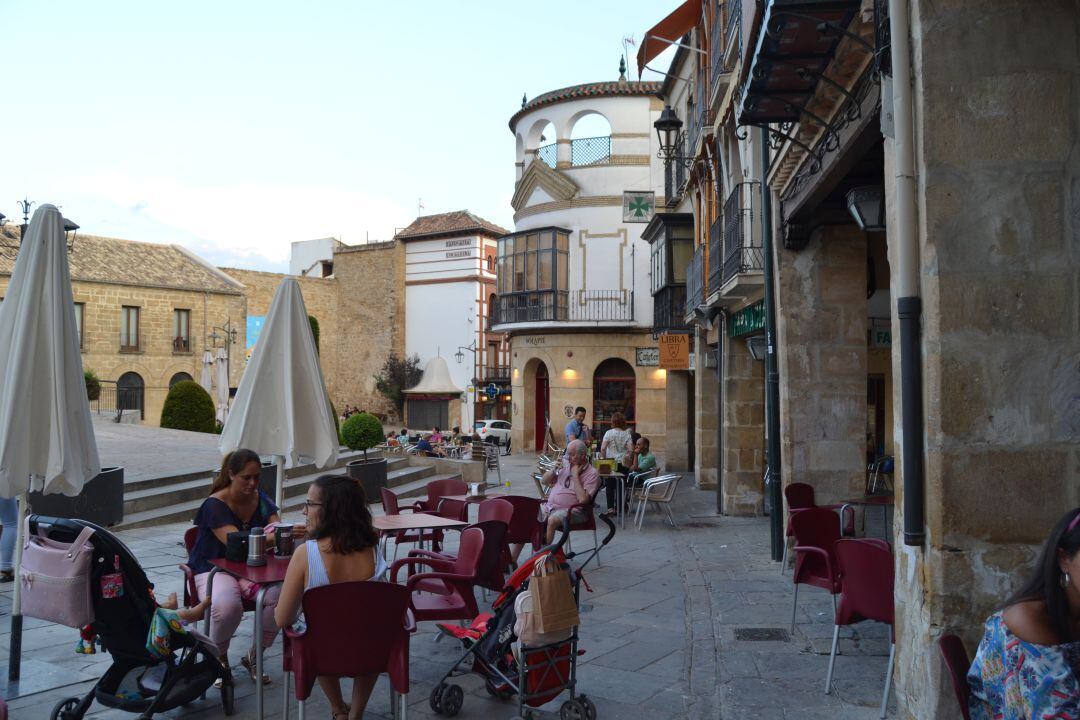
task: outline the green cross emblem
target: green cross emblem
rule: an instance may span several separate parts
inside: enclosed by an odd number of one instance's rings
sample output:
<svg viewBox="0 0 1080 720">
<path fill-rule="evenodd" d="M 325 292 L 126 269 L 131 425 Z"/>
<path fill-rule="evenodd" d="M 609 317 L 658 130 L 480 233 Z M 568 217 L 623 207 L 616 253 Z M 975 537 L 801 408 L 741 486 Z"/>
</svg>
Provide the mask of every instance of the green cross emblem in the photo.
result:
<svg viewBox="0 0 1080 720">
<path fill-rule="evenodd" d="M 647 201 L 645 197 L 638 197 L 632 199 L 629 203 L 629 209 L 635 217 L 645 217 L 651 209 L 651 204 Z"/>
</svg>

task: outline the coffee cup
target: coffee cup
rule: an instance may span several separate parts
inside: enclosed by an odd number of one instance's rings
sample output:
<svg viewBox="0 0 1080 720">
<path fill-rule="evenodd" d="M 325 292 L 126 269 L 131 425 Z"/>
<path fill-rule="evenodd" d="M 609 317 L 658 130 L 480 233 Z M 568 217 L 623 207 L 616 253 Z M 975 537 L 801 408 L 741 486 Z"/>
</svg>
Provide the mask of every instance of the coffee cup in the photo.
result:
<svg viewBox="0 0 1080 720">
<path fill-rule="evenodd" d="M 276 554 L 280 556 L 289 556 L 293 553 L 295 545 L 292 524 L 277 524 L 275 531 L 275 538 Z"/>
</svg>

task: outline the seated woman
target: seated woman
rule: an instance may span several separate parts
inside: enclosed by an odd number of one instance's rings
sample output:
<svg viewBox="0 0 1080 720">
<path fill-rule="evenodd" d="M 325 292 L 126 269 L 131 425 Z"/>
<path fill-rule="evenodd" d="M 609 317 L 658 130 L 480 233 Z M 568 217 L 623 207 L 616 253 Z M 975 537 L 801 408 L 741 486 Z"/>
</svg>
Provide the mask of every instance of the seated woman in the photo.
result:
<svg viewBox="0 0 1080 720">
<path fill-rule="evenodd" d="M 304 510 L 310 539 L 297 549 L 291 558 L 275 614 L 277 626 L 283 628 L 295 622 L 301 609 L 302 596 L 306 589 L 335 583 L 383 579 L 387 569 L 385 561 L 377 549 L 378 539 L 362 490 L 353 479 L 337 475 L 325 475 L 318 478 L 309 488 Z M 333 720 L 361 718 L 378 676 L 368 675 L 353 678 L 351 707 L 344 702 L 338 677 L 318 677 L 318 683 L 330 701 Z"/>
<path fill-rule="evenodd" d="M 1068 512 L 1055 526 L 1043 549 L 1031 579 L 986 621 L 983 638 L 968 674 L 970 715 L 973 720 L 1016 720 L 1032 718 L 1080 718 L 1080 507 Z"/>
<path fill-rule="evenodd" d="M 199 596 L 206 597 L 206 584 L 211 569 L 210 560 L 225 557 L 228 534 L 236 531 L 247 532 L 253 527 L 263 527 L 279 521 L 278 509 L 271 499 L 259 490 L 261 462 L 257 454 L 247 449 L 237 449 L 225 457 L 207 498 L 197 512 L 194 523 L 199 529 L 188 562 L 194 573 Z M 210 637 L 220 650 L 222 663 L 229 668 L 227 654 L 231 639 L 240 623 L 243 611 L 242 600 L 253 596 L 257 588 L 249 582 L 219 571 L 215 576 L 212 591 Z M 270 647 L 278 630 L 272 621 L 279 588 L 267 589 L 264 597 L 263 620 L 263 647 Z M 254 681 L 255 677 L 254 647 L 240 661 Z M 267 544 L 272 546 L 274 538 L 272 534 L 267 537 Z M 297 527 L 294 532 L 303 533 L 303 528 Z M 270 679 L 264 675 L 264 683 Z"/>
</svg>

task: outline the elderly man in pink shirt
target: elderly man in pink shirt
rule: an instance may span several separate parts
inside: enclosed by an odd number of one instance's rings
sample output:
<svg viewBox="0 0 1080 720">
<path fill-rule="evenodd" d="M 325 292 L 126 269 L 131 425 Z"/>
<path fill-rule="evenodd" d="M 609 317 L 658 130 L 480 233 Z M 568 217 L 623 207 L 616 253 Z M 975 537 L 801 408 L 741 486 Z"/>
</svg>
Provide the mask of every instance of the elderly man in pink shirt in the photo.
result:
<svg viewBox="0 0 1080 720">
<path fill-rule="evenodd" d="M 552 487 L 541 509 L 541 519 L 546 520 L 546 542 L 550 544 L 572 506 L 589 502 L 595 495 L 601 481 L 596 470 L 589 464 L 586 445 L 581 440 L 574 440 L 569 443 L 559 472 L 549 471 L 541 478 L 543 482 Z M 581 508 L 573 510 L 571 522 L 584 519 L 584 512 Z"/>
</svg>

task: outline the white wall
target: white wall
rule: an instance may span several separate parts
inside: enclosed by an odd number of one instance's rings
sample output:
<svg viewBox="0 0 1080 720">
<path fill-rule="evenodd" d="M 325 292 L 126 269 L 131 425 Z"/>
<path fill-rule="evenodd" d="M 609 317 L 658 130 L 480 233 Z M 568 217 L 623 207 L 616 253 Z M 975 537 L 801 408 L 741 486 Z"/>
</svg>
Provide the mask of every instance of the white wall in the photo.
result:
<svg viewBox="0 0 1080 720">
<path fill-rule="evenodd" d="M 289 269 L 289 275 L 300 275 L 320 261 L 332 261 L 335 238 L 322 238 L 312 240 L 292 242 L 291 247 Z M 318 273 L 312 273 L 316 276 L 322 276 Z"/>
</svg>

